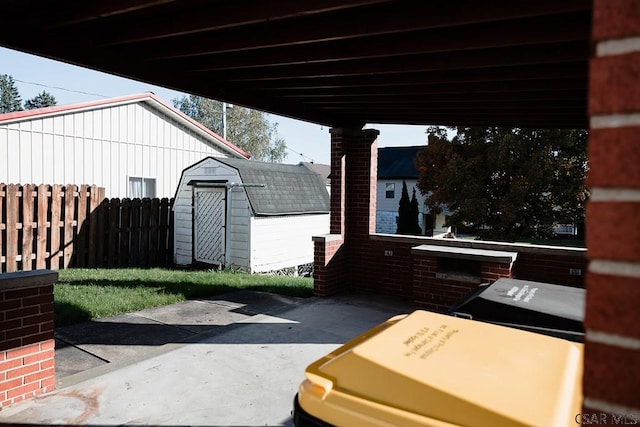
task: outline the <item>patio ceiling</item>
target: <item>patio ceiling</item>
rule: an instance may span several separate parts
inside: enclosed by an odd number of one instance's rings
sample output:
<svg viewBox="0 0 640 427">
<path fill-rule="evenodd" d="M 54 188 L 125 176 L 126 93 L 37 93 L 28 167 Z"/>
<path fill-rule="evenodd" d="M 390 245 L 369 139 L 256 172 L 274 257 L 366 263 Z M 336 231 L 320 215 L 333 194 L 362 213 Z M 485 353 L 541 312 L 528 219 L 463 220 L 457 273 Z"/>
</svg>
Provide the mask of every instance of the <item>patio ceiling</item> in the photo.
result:
<svg viewBox="0 0 640 427">
<path fill-rule="evenodd" d="M 587 101 L 588 58 L 590 54 L 591 0 L 543 0 L 527 1 L 501 0 L 395 1 L 373 0 L 282 0 L 278 1 L 236 0 L 223 2 L 207 0 L 113 0 L 109 1 L 3 0 L 2 11 L 5 18 L 0 28 L 0 45 L 186 92 L 325 125 L 360 127 L 366 123 L 526 126 L 588 128 Z"/>
</svg>

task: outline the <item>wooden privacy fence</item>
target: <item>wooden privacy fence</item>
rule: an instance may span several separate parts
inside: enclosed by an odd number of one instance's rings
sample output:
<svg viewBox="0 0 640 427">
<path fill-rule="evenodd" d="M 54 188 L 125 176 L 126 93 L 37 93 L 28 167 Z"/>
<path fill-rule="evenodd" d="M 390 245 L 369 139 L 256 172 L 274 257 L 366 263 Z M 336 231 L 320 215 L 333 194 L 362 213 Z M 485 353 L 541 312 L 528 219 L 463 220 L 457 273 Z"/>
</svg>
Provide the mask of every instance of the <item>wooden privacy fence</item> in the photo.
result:
<svg viewBox="0 0 640 427">
<path fill-rule="evenodd" d="M 104 188 L 85 185 L 78 186 L 74 185 L 6 185 L 0 183 L 0 272 L 26 271 L 36 269 L 57 269 L 69 267 L 141 267 L 170 266 L 172 261 L 172 200 L 166 199 L 104 199 Z"/>
</svg>

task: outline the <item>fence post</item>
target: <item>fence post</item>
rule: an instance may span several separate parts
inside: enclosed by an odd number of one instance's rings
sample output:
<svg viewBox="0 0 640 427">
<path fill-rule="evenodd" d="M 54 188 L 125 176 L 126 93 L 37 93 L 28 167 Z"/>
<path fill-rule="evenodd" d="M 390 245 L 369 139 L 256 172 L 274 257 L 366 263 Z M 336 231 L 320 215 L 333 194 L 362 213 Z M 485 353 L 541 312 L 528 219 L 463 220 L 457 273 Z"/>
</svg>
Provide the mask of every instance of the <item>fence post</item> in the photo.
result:
<svg viewBox="0 0 640 427">
<path fill-rule="evenodd" d="M 64 192 L 65 201 L 64 206 L 64 248 L 63 252 L 64 256 L 63 261 L 63 268 L 69 267 L 73 253 L 74 245 L 74 238 L 75 234 L 74 229 L 75 203 L 75 198 L 77 191 L 77 185 L 67 185 Z"/>
<path fill-rule="evenodd" d="M 6 197 L 6 214 L 7 218 L 6 223 L 7 230 L 6 231 L 6 272 L 13 272 L 17 271 L 17 258 L 18 236 L 18 227 L 19 203 L 18 199 L 19 187 L 18 185 L 11 184 L 7 186 Z"/>
<path fill-rule="evenodd" d="M 127 267 L 129 264 L 130 231 L 130 216 L 131 200 L 127 198 L 123 199 L 121 204 L 120 221 L 119 233 L 120 237 L 119 264 L 120 267 Z"/>
<path fill-rule="evenodd" d="M 33 197 L 34 185 L 27 184 L 22 187 L 22 239 L 21 262 L 21 271 L 28 271 L 32 270 L 33 238 L 34 199 Z"/>
<path fill-rule="evenodd" d="M 97 221 L 96 232 L 97 236 L 96 247 L 96 255 L 97 267 L 104 267 L 108 266 L 108 262 L 104 255 L 109 254 L 109 242 L 108 238 L 109 234 L 109 200 L 103 197 L 97 209 Z"/>
<path fill-rule="evenodd" d="M 97 213 L 96 209 L 98 208 L 100 201 L 97 193 L 98 188 L 92 185 L 89 189 L 89 211 L 87 221 L 88 219 L 88 242 L 87 246 L 88 254 L 87 259 L 89 267 L 97 267 L 96 254 L 96 245 L 98 236 L 97 229 Z"/>
<path fill-rule="evenodd" d="M 78 191 L 76 221 L 76 238 L 74 244 L 74 253 L 72 262 L 72 266 L 83 267 L 87 266 L 87 262 L 88 224 L 88 219 L 87 210 L 88 202 L 87 198 L 88 192 L 88 186 L 84 184 L 80 186 Z"/>
<path fill-rule="evenodd" d="M 139 266 L 141 257 L 140 250 L 140 237 L 141 231 L 140 229 L 141 225 L 140 221 L 141 215 L 141 201 L 138 197 L 132 200 L 131 211 L 131 250 L 130 265 Z"/>
<path fill-rule="evenodd" d="M 60 256 L 61 258 L 60 241 L 61 234 L 60 229 L 60 224 L 62 208 L 62 185 L 55 185 L 52 187 L 51 198 L 51 213 L 50 230 L 51 238 L 50 253 L 49 257 L 50 261 L 50 268 L 53 270 L 58 270 L 60 266 Z"/>
<path fill-rule="evenodd" d="M 49 211 L 48 195 L 50 188 L 46 185 L 39 185 L 37 188 L 37 203 L 36 207 L 37 215 L 37 223 L 36 258 L 36 269 L 39 270 L 46 269 L 46 264 L 47 258 L 46 254 L 47 250 L 47 231 L 49 227 L 47 215 Z"/>
<path fill-rule="evenodd" d="M 159 261 L 158 252 L 159 248 L 158 233 L 158 224 L 160 212 L 159 207 L 159 199 L 155 198 L 151 200 L 150 210 L 150 229 L 149 236 L 150 234 L 149 247 L 149 264 L 154 267 L 159 265 Z"/>
<path fill-rule="evenodd" d="M 168 241 L 167 237 L 168 231 L 168 216 L 170 207 L 169 206 L 169 200 L 166 198 L 162 198 L 160 202 L 160 213 L 159 236 L 159 242 L 160 240 L 159 249 L 159 262 L 161 266 L 167 266 L 167 259 Z"/>
<path fill-rule="evenodd" d="M 149 240 L 150 204 L 150 199 L 144 198 L 142 201 L 142 214 L 141 237 L 141 242 L 142 264 L 143 267 L 149 267 Z"/>
<path fill-rule="evenodd" d="M 108 237 L 109 235 L 108 244 L 108 267 L 111 268 L 118 266 L 118 261 L 117 257 L 119 245 L 119 235 L 118 231 L 119 225 L 120 203 L 120 199 L 116 198 L 110 200 L 109 209 Z"/>
</svg>

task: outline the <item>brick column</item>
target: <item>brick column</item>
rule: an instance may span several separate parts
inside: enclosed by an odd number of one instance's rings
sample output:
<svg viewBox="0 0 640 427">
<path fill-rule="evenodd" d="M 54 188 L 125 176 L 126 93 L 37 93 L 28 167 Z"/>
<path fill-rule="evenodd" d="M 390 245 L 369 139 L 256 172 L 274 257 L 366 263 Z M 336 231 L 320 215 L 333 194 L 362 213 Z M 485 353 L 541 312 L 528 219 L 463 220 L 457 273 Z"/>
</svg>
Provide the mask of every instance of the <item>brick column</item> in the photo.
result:
<svg viewBox="0 0 640 427">
<path fill-rule="evenodd" d="M 53 287 L 59 274 L 45 270 L 0 274 L 0 409 L 6 406 L 54 389 L 55 383 Z"/>
<path fill-rule="evenodd" d="M 345 158 L 343 146 L 343 129 L 330 129 L 331 141 L 331 155 L 330 166 L 331 170 L 330 175 L 331 184 L 330 205 L 330 234 L 343 236 L 344 232 L 345 189 Z"/>
<path fill-rule="evenodd" d="M 363 245 L 368 241 L 369 234 L 375 232 L 375 210 L 377 155 L 377 130 L 360 130 L 340 128 L 332 128 L 331 132 L 331 180 L 330 235 L 314 237 L 315 246 L 314 255 L 314 294 L 320 296 L 327 296 L 351 288 L 352 272 L 357 270 L 357 260 Z"/>
<path fill-rule="evenodd" d="M 346 154 L 346 181 L 345 230 L 348 239 L 363 239 L 368 240 L 370 234 L 375 234 L 377 170 L 377 137 L 380 131 L 373 129 L 357 131 L 349 131 L 343 130 L 343 149 Z"/>
<path fill-rule="evenodd" d="M 584 378 L 584 412 L 588 414 L 613 414 L 640 417 L 640 154 L 640 3 L 636 0 L 594 0 L 593 27 L 594 54 L 590 66 L 589 99 L 590 126 L 588 183 L 592 194 L 587 210 L 586 240 L 590 262 L 586 278 L 587 294 Z"/>
</svg>

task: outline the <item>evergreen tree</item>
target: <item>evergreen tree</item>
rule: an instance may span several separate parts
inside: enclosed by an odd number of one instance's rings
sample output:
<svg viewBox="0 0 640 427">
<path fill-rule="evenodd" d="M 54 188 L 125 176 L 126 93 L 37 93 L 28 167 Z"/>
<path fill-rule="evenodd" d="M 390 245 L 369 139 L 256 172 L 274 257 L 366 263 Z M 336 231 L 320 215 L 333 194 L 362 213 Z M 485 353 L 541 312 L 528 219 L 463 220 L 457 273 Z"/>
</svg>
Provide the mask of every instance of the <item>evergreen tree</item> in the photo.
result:
<svg viewBox="0 0 640 427">
<path fill-rule="evenodd" d="M 33 98 L 28 100 L 24 104 L 24 108 L 28 110 L 48 107 L 57 105 L 57 102 L 54 96 L 47 92 L 44 91 L 39 94 Z"/>
<path fill-rule="evenodd" d="M 7 113 L 15 111 L 20 111 L 23 109 L 19 92 L 15 84 L 14 80 L 11 75 L 2 74 L 0 77 L 0 113 Z"/>
<path fill-rule="evenodd" d="M 411 210 L 412 210 L 407 188 L 406 181 L 403 180 L 403 184 L 400 201 L 399 201 L 397 229 L 396 234 L 411 234 L 412 232 Z"/>
<path fill-rule="evenodd" d="M 418 202 L 416 196 L 416 190 L 414 186 L 410 205 L 411 230 L 411 234 L 415 234 L 419 235 L 422 234 L 422 230 L 419 224 L 419 207 Z"/>
</svg>

